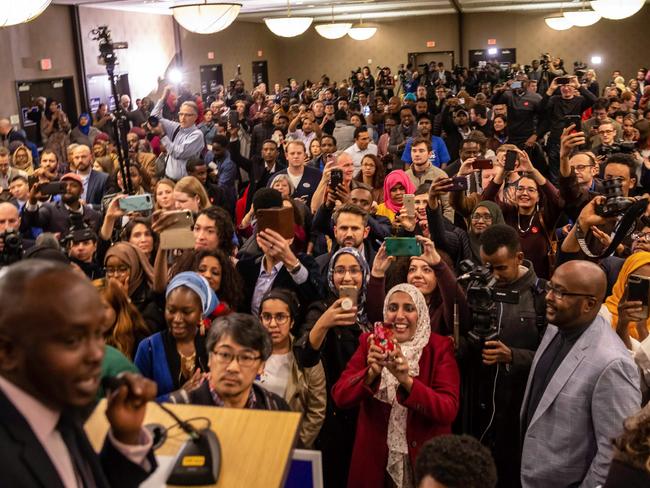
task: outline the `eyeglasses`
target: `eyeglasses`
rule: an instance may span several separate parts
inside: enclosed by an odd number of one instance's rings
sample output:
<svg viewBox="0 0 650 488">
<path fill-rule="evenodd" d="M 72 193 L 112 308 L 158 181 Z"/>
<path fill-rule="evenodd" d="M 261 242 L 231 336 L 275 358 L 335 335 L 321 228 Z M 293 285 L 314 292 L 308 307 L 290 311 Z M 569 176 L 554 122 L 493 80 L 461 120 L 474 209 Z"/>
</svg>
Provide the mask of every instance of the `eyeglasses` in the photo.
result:
<svg viewBox="0 0 650 488">
<path fill-rule="evenodd" d="M 611 129 L 609 130 L 598 130 L 598 134 L 610 134 L 615 132 L 615 130 L 611 130 Z"/>
<path fill-rule="evenodd" d="M 596 166 L 593 164 L 579 164 L 577 165 L 572 166 L 575 170 L 581 172 L 588 168 Z"/>
<path fill-rule="evenodd" d="M 333 271 L 335 275 L 342 277 L 346 275 L 348 272 L 352 276 L 358 276 L 362 274 L 362 270 L 359 266 L 355 266 L 348 268 L 338 266 L 336 267 L 335 267 Z"/>
<path fill-rule="evenodd" d="M 551 293 L 559 300 L 563 300 L 564 297 L 569 296 L 579 296 L 595 298 L 592 294 L 577 293 L 569 292 L 558 289 L 557 287 L 550 282 L 547 282 L 545 286 L 545 290 L 547 294 Z"/>
<path fill-rule="evenodd" d="M 633 240 L 638 241 L 646 242 L 650 242 L 650 233 L 636 232 L 631 235 Z"/>
<path fill-rule="evenodd" d="M 104 269 L 105 273 L 107 276 L 114 275 L 121 275 L 125 274 L 129 272 L 130 268 L 129 266 L 121 265 L 122 266 L 112 267 L 105 267 Z"/>
<path fill-rule="evenodd" d="M 261 356 L 256 356 L 250 353 L 246 353 L 236 354 L 223 350 L 217 350 L 212 352 L 215 356 L 217 362 L 224 365 L 229 365 L 235 358 L 239 365 L 246 368 L 251 367 L 255 364 L 255 362 L 261 358 Z"/>
<path fill-rule="evenodd" d="M 521 193 L 535 194 L 539 192 L 538 191 L 536 188 L 530 187 L 523 187 L 519 186 L 516 188 L 516 192 Z"/>
<path fill-rule="evenodd" d="M 261 321 L 269 325 L 274 318 L 276 323 L 278 326 L 285 325 L 290 319 L 290 315 L 285 313 L 281 313 L 273 314 L 265 312 L 260 314 Z"/>
<path fill-rule="evenodd" d="M 489 214 L 478 214 L 476 213 L 471 216 L 471 220 L 477 222 L 481 221 L 486 222 L 491 222 L 493 219 L 491 215 Z"/>
</svg>

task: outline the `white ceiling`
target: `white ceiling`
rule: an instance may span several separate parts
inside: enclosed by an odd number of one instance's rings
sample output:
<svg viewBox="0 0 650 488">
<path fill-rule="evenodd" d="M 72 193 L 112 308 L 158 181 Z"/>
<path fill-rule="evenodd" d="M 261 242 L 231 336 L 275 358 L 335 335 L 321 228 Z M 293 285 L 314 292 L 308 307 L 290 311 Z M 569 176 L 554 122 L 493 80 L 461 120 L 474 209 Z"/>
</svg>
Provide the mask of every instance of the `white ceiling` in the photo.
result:
<svg viewBox="0 0 650 488">
<path fill-rule="evenodd" d="M 558 11 L 562 8 L 578 7 L 584 2 L 580 0 L 557 1 L 541 0 L 364 0 L 352 1 L 330 0 L 291 0 L 292 15 L 308 15 L 314 17 L 316 21 L 326 21 L 331 19 L 333 6 L 335 20 L 357 20 L 362 16 L 364 20 L 388 21 L 410 16 L 445 14 L 461 11 L 465 13 L 511 11 Z M 189 3 L 199 3 L 203 0 L 53 0 L 54 4 L 77 5 L 146 13 L 171 14 L 169 7 L 176 4 Z M 251 21 L 260 21 L 265 17 L 280 16 L 286 13 L 287 0 L 222 0 L 226 2 L 237 2 L 243 4 L 238 20 Z"/>
</svg>

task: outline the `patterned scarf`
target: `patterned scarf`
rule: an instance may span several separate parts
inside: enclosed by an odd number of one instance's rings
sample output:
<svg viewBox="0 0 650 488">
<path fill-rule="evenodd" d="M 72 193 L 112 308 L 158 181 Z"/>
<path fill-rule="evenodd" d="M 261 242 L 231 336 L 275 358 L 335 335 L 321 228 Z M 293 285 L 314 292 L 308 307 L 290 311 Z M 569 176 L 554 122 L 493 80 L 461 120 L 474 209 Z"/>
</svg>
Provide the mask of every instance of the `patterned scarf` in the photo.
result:
<svg viewBox="0 0 650 488">
<path fill-rule="evenodd" d="M 333 278 L 334 276 L 334 269 L 339 257 L 343 254 L 350 254 L 355 258 L 362 270 L 362 279 L 361 288 L 359 292 L 357 305 L 358 309 L 357 314 L 357 324 L 359 324 L 363 331 L 367 332 L 371 330 L 366 317 L 365 306 L 367 286 L 370 276 L 370 269 L 363 255 L 357 249 L 350 247 L 343 247 L 336 251 L 330 260 L 327 273 L 328 286 L 331 292 L 338 298 L 339 294 L 334 284 Z"/>
</svg>

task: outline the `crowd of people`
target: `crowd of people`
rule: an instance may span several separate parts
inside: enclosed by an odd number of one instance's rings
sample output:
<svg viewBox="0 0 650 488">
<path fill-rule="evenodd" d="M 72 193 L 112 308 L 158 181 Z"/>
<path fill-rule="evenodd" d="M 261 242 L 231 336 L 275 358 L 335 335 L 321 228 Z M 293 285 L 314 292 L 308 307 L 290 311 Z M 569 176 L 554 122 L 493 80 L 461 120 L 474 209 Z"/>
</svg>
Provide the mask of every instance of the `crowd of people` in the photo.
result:
<svg viewBox="0 0 650 488">
<path fill-rule="evenodd" d="M 150 436 L 140 429 L 146 400 L 225 407 L 301 412 L 297 446 L 321 451 L 326 487 L 626 487 L 650 485 L 650 337 L 650 104 L 650 75 L 644 67 L 628 82 L 616 71 L 601 90 L 593 70 L 565 71 L 562 60 L 548 56 L 524 66 L 445 69 L 441 63 L 417 69 L 361 68 L 349 79 L 256 86 L 250 94 L 240 78 L 205 100 L 184 86 L 160 88 L 158 95 L 135 101 L 122 94 L 116 114 L 103 105 L 71 122 L 57 100 L 40 100 L 39 133 L 34 141 L 4 119 L 0 120 L 0 422 L 2 452 L 14 452 L 0 463 L 15 487 L 31 476 L 67 486 L 136 486 L 154 466 Z M 81 437 L 77 409 L 85 411 L 106 394 L 111 430 L 100 461 L 89 464 L 89 445 L 71 447 L 69 433 Z M 18 457 L 9 438 L 38 440 L 44 448 L 36 461 Z M 98 389 L 100 377 L 121 374 L 125 382 L 117 391 Z M 31 462 L 47 469 L 31 473 Z"/>
</svg>

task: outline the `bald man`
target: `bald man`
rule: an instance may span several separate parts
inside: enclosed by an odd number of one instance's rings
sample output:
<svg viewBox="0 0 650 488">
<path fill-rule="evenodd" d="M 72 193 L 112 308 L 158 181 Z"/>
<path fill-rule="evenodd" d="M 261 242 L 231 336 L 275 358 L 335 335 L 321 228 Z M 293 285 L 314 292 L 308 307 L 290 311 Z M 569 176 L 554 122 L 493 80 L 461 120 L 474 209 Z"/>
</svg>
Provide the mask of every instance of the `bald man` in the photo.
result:
<svg viewBox="0 0 650 488">
<path fill-rule="evenodd" d="M 156 464 L 152 450 L 152 437 L 142 427 L 147 402 L 156 396 L 156 383 L 131 373 L 124 373 L 125 384 L 109 394 L 106 413 L 110 430 L 100 456 L 93 450 L 82 427 L 85 414 L 93 407 L 99 385 L 104 354 L 104 310 L 99 294 L 89 281 L 64 264 L 34 259 L 4 268 L 0 274 L 0 439 L 2 486 L 41 487 L 135 487 L 145 480 Z"/>
<path fill-rule="evenodd" d="M 532 364 L 521 412 L 523 443 L 521 481 L 523 488 L 595 487 L 605 482 L 613 452 L 611 440 L 621 434 L 624 419 L 639 410 L 641 397 L 639 374 L 630 354 L 613 330 L 609 321 L 598 313 L 606 292 L 606 276 L 598 265 L 585 261 L 570 261 L 557 268 L 548 284 L 546 297 L 548 326 Z"/>
<path fill-rule="evenodd" d="M 81 199 L 96 210 L 100 210 L 102 198 L 106 192 L 108 178 L 108 174 L 94 170 L 93 167 L 93 158 L 91 150 L 87 145 L 80 144 L 74 150 L 72 154 L 75 172 L 82 177 L 83 185 L 83 191 Z"/>
</svg>

